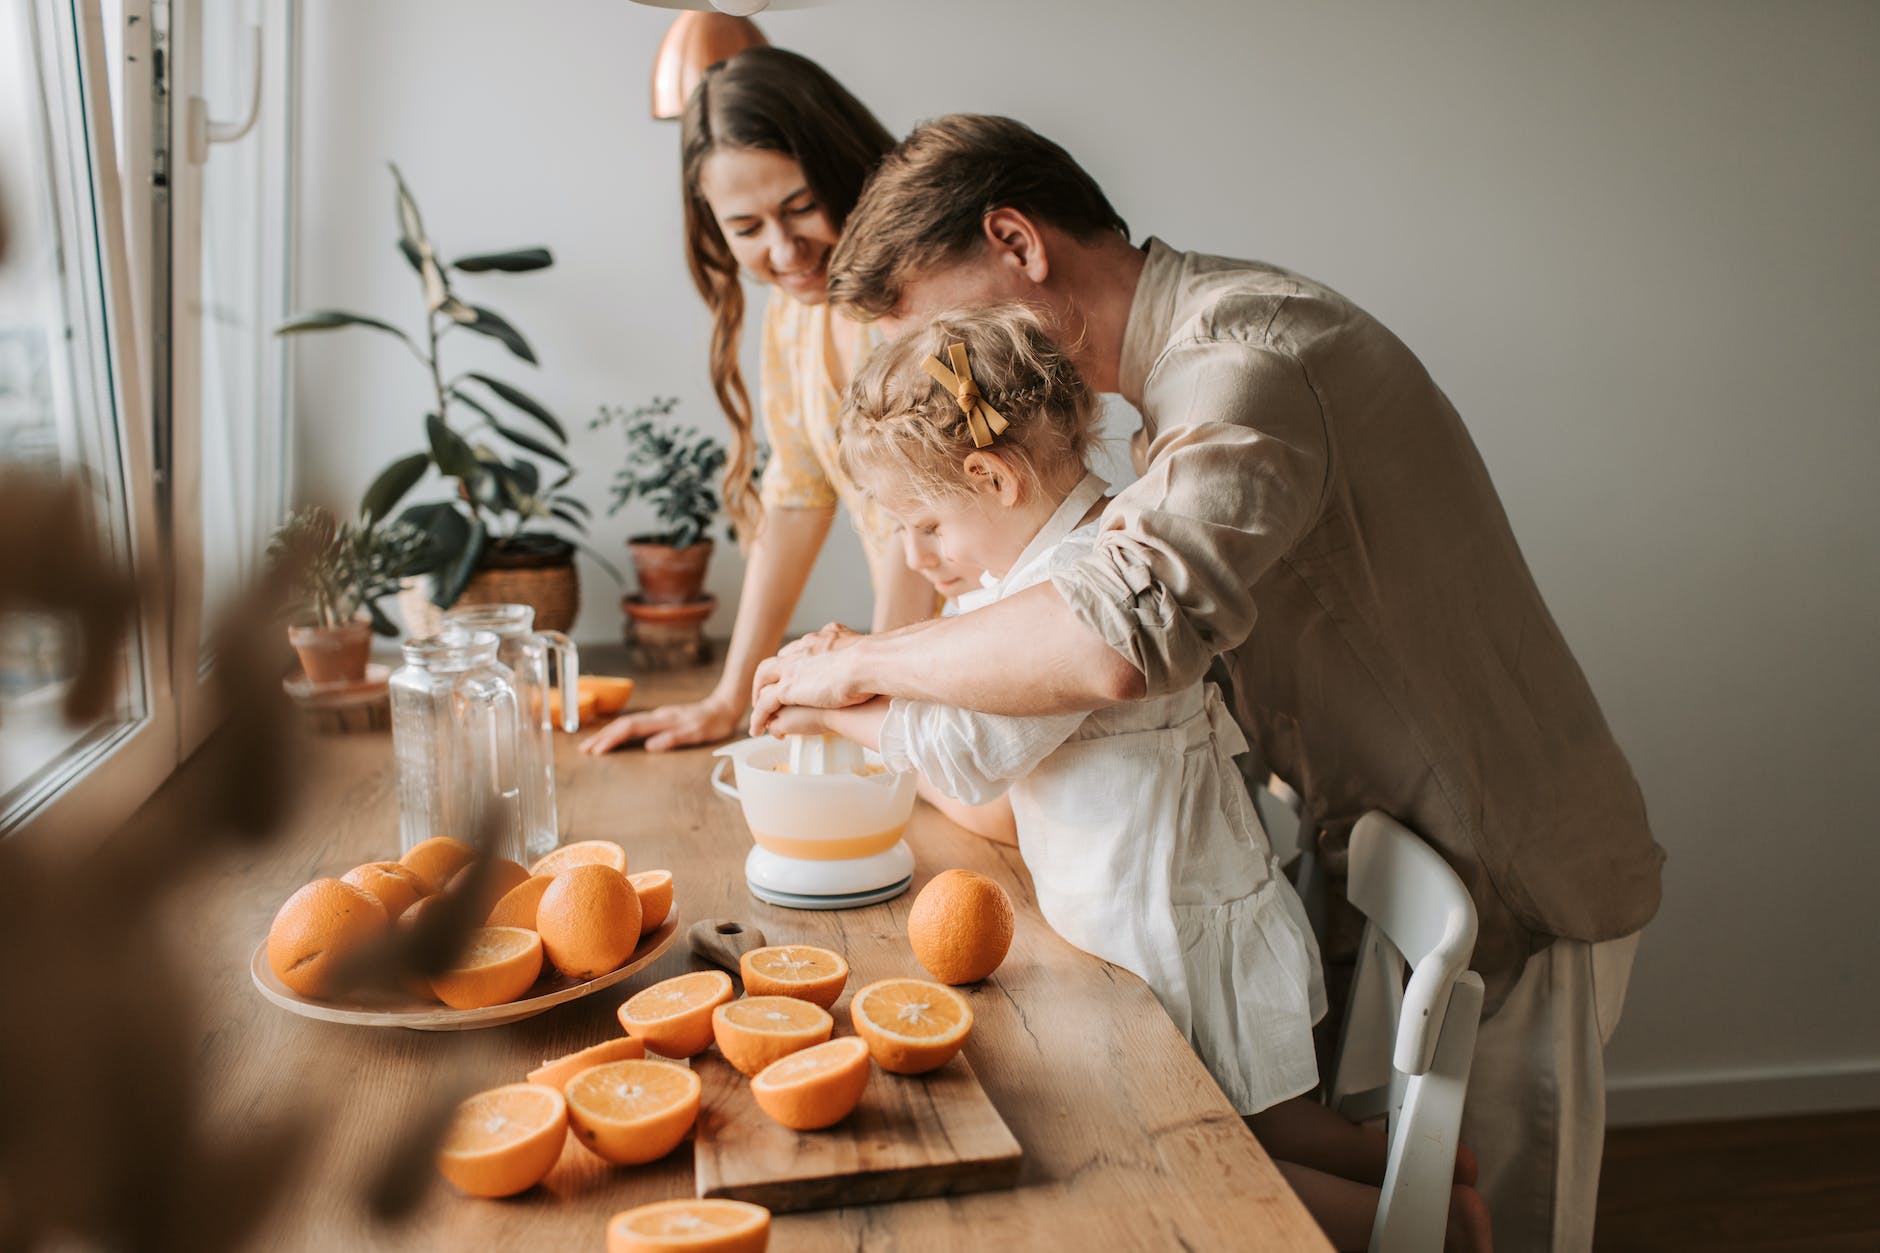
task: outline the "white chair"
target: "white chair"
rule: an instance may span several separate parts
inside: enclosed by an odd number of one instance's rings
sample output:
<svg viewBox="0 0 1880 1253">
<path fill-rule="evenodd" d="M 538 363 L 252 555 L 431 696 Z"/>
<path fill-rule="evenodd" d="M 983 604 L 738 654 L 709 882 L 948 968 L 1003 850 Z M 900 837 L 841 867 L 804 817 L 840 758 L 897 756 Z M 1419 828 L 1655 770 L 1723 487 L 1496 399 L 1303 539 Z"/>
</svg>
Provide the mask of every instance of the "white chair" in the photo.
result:
<svg viewBox="0 0 1880 1253">
<path fill-rule="evenodd" d="M 1389 816 L 1374 811 L 1362 817 L 1351 834 L 1348 899 L 1367 917 L 1327 1104 L 1359 1122 L 1386 1114 L 1389 1149 L 1381 1199 L 1370 1238 L 1370 1253 L 1427 1253 L 1443 1246 L 1463 1105 L 1483 997 L 1483 981 L 1468 968 L 1477 934 L 1477 916 L 1464 885 L 1435 850 Z"/>
</svg>

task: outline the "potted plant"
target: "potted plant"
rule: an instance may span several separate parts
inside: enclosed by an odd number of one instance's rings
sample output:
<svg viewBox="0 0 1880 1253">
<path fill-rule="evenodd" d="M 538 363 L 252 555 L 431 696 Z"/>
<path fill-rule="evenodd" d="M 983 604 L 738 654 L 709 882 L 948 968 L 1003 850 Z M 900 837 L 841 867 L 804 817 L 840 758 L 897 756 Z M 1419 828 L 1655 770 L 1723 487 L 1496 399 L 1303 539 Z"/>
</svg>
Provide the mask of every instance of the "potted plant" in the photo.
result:
<svg viewBox="0 0 1880 1253">
<path fill-rule="evenodd" d="M 534 605 L 539 628 L 565 631 L 579 610 L 579 584 L 573 554 L 586 532 L 590 509 L 566 489 L 572 477 L 563 425 L 539 400 L 504 379 L 473 370 L 446 372 L 440 345 L 452 333 L 468 332 L 495 340 L 521 361 L 536 366 L 537 357 L 525 337 L 504 317 L 459 295 L 455 285 L 464 275 L 531 272 L 554 264 L 548 249 L 536 247 L 470 254 L 445 263 L 425 229 L 417 206 L 394 164 L 400 253 L 420 279 L 425 311 L 421 342 L 387 321 L 341 310 L 316 310 L 296 315 L 276 330 L 284 335 L 360 327 L 395 337 L 406 345 L 426 374 L 431 398 L 424 419 L 426 447 L 389 464 L 365 491 L 360 508 L 369 526 L 386 517 L 435 468 L 454 488 L 444 500 L 407 506 L 398 518 L 429 535 L 440 564 L 425 586 L 414 579 L 399 599 L 407 628 L 414 634 L 432 634 L 441 624 L 441 611 L 458 602 L 518 602 Z"/>
<path fill-rule="evenodd" d="M 723 443 L 669 418 L 678 400 L 658 397 L 632 409 L 603 406 L 589 428 L 621 424 L 626 442 L 625 462 L 612 483 L 611 516 L 638 498 L 650 504 L 661 530 L 631 536 L 627 542 L 639 581 L 641 602 L 657 606 L 699 603 L 714 543 L 707 532 L 721 509 L 717 487 L 727 455 Z"/>
<path fill-rule="evenodd" d="M 376 602 L 399 591 L 404 580 L 434 570 L 440 558 L 428 534 L 404 522 L 351 524 L 337 520 L 328 510 L 316 507 L 291 514 L 275 532 L 268 551 L 269 563 L 285 577 L 289 592 L 287 608 L 289 640 L 298 652 L 307 680 L 316 684 L 359 681 L 365 677 L 372 634 L 396 635 L 396 628 Z"/>
</svg>

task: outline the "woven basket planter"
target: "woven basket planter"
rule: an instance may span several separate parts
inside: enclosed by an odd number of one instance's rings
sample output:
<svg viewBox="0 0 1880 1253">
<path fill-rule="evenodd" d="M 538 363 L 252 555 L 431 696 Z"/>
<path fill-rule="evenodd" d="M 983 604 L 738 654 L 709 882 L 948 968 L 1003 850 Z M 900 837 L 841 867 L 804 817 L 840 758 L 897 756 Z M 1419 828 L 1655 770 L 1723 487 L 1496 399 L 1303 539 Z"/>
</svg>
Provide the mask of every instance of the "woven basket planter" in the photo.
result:
<svg viewBox="0 0 1880 1253">
<path fill-rule="evenodd" d="M 565 555 L 545 558 L 542 554 L 493 554 L 473 576 L 455 605 L 512 603 L 529 605 L 535 610 L 534 627 L 538 630 L 569 631 L 579 611 L 581 589 L 571 547 Z M 442 628 L 444 611 L 431 602 L 429 578 L 406 579 L 397 600 L 409 637 L 419 638 L 435 634 Z"/>
</svg>

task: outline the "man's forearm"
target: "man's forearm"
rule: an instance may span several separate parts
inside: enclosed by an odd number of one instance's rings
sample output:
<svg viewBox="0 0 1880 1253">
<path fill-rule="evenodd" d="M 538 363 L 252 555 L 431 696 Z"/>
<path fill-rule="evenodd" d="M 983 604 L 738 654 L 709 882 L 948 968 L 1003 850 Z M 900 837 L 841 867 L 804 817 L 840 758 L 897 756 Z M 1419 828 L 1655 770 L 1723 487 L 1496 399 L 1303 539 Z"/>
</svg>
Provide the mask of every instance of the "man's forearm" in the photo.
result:
<svg viewBox="0 0 1880 1253">
<path fill-rule="evenodd" d="M 987 713 L 1027 716 L 1085 711 L 1143 695 L 1143 675 L 1077 618 L 1052 586 L 1043 583 L 983 609 L 857 642 L 842 652 L 854 690 L 951 705 Z"/>
</svg>

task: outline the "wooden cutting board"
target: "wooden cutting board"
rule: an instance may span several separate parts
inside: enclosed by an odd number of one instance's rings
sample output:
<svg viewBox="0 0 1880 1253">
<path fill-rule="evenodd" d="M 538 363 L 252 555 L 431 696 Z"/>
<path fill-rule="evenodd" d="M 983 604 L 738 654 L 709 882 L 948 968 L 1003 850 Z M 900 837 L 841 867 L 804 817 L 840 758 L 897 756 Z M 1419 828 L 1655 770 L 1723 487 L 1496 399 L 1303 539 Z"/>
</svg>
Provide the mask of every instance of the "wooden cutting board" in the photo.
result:
<svg viewBox="0 0 1880 1253">
<path fill-rule="evenodd" d="M 860 1105 L 846 1120 L 822 1131 L 799 1133 L 774 1122 L 758 1108 L 748 1089 L 748 1080 L 713 1051 L 691 1059 L 703 1083 L 702 1105 L 694 1136 L 697 1195 L 752 1201 L 779 1213 L 1009 1188 L 1016 1186 L 1022 1152 L 962 1054 L 928 1075 L 903 1077 L 874 1068 Z"/>
</svg>

